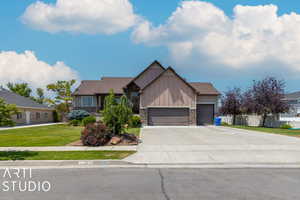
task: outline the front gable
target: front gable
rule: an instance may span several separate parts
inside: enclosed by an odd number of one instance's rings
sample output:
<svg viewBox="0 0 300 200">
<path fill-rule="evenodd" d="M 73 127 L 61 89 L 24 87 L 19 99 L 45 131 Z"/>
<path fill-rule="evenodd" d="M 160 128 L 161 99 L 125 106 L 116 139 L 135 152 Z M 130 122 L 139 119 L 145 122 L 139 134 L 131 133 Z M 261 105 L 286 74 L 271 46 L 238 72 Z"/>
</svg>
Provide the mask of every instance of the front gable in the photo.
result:
<svg viewBox="0 0 300 200">
<path fill-rule="evenodd" d="M 196 97 L 197 95 L 194 89 L 183 79 L 178 75 L 176 73 L 172 68 L 169 68 L 159 76 L 145 87 L 142 91 L 141 98 L 141 108 L 150 107 L 187 107 L 194 108 L 196 104 Z"/>
<path fill-rule="evenodd" d="M 163 72 L 165 71 L 164 67 L 157 61 L 154 61 L 153 63 L 149 65 L 146 69 L 137 76 L 131 83 L 133 82 L 134 83 L 141 89 L 142 89 L 145 87 L 156 78 Z"/>
</svg>

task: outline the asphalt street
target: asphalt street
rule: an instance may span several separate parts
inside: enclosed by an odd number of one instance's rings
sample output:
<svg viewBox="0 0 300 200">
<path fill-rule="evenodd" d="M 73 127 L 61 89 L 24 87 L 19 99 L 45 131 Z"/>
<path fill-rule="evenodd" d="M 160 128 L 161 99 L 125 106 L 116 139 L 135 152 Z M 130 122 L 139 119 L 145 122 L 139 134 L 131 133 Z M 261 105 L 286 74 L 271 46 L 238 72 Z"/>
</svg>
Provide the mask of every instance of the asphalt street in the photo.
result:
<svg viewBox="0 0 300 200">
<path fill-rule="evenodd" d="M 3 200 L 200 200 L 242 200 L 246 199 L 269 200 L 289 200 L 300 199 L 300 169 L 160 169 L 138 168 L 109 168 L 105 169 L 32 169 L 32 171 L 12 170 L 0 169 L 0 199 Z"/>
</svg>

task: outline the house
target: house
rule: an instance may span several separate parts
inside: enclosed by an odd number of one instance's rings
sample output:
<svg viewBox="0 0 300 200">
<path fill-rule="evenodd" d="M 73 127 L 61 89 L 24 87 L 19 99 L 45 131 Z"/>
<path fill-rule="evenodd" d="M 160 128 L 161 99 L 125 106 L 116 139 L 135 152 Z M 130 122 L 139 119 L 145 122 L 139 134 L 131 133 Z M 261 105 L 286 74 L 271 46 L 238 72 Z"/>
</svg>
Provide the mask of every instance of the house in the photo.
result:
<svg viewBox="0 0 300 200">
<path fill-rule="evenodd" d="M 9 91 L 1 87 L 0 88 L 0 98 L 4 99 L 4 101 L 8 104 L 15 104 L 17 107 L 20 113 L 16 115 L 12 116 L 13 121 L 16 122 L 17 125 L 34 124 L 53 122 L 53 113 L 54 109 L 42 104 L 40 104 L 34 101 L 29 98 L 24 97 Z"/>
<path fill-rule="evenodd" d="M 73 109 L 82 109 L 92 113 L 98 112 L 103 109 L 104 98 L 109 92 L 111 88 L 118 97 L 125 93 L 132 103 L 134 112 L 139 113 L 141 117 L 143 125 L 148 125 L 152 126 L 161 125 L 183 125 L 181 126 L 196 125 L 213 124 L 213 120 L 217 109 L 218 99 L 220 94 L 211 83 L 193 82 L 188 82 L 183 78 L 171 67 L 165 68 L 156 60 L 143 71 L 135 77 L 104 77 L 99 80 L 90 80 L 82 81 L 80 85 L 73 94 L 74 98 L 73 105 Z"/>
<path fill-rule="evenodd" d="M 289 112 L 284 114 L 281 114 L 281 117 L 300 117 L 300 90 L 299 92 L 295 92 L 286 94 L 284 100 L 285 101 L 289 102 L 288 103 L 291 107 Z"/>
</svg>

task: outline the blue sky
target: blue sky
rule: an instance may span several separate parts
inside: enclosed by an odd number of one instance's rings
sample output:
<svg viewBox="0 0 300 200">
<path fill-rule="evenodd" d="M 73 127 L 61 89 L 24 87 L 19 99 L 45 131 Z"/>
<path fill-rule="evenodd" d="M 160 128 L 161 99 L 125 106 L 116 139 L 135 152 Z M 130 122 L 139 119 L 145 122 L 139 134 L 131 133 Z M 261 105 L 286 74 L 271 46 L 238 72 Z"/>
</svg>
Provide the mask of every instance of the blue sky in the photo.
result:
<svg viewBox="0 0 300 200">
<path fill-rule="evenodd" d="M 191 81 L 213 82 L 217 89 L 223 91 L 230 87 L 239 86 L 244 88 L 250 85 L 252 80 L 261 78 L 267 75 L 273 75 L 284 79 L 287 83 L 287 91 L 295 91 L 300 90 L 299 86 L 300 76 L 291 76 L 292 73 L 299 72 L 296 64 L 298 60 L 289 61 L 285 56 L 281 64 L 271 58 L 275 54 L 268 55 L 258 63 L 254 63 L 252 68 L 251 63 L 244 64 L 239 63 L 234 67 L 230 67 L 225 58 L 217 64 L 210 61 L 223 57 L 219 55 L 208 56 L 204 48 L 200 47 L 201 54 L 193 52 L 193 56 L 179 61 L 170 54 L 170 43 L 163 42 L 164 38 L 144 38 L 143 41 L 135 41 L 132 39 L 135 26 L 132 26 L 125 30 L 112 34 L 91 34 L 63 31 L 52 33 L 42 28 L 35 28 L 23 22 L 21 17 L 29 5 L 36 3 L 36 0 L 28 0 L 24 1 L 16 0 L 7 0 L 2 2 L 0 9 L 0 24 L 2 28 L 0 32 L 0 47 L 2 52 L 16 52 L 17 55 L 22 54 L 26 51 L 30 51 L 34 52 L 37 59 L 46 63 L 53 67 L 57 61 L 62 61 L 64 65 L 78 72 L 80 80 L 91 79 L 98 79 L 102 76 L 135 76 L 154 60 L 160 61 L 163 65 L 167 66 L 171 65 L 185 78 Z M 149 22 L 156 28 L 160 25 L 165 26 L 165 30 L 171 36 L 170 26 L 166 26 L 166 22 L 182 1 L 176 0 L 171 1 L 147 0 L 131 0 L 130 3 L 133 7 L 133 12 L 140 17 Z M 234 18 L 233 8 L 237 5 L 245 5 L 255 6 L 273 4 L 278 6 L 278 15 L 288 14 L 291 12 L 300 13 L 300 4 L 296 1 L 272 0 L 227 0 L 225 1 L 213 0 L 208 1 L 217 8 L 224 11 L 229 18 Z M 55 4 L 57 0 L 42 0 L 46 4 Z M 7 76 L 15 77 L 13 73 L 5 74 L 5 78 L 2 82 L 9 80 Z M 1 70 L 5 66 L 0 64 L 0 68 L 0 72 L 6 72 L 7 68 Z M 18 77 L 18 81 L 26 81 L 26 77 L 22 80 Z M 166 39 L 173 40 L 173 35 Z M 32 73 L 35 73 L 36 68 L 32 68 Z M 289 52 L 284 52 L 280 54 L 289 54 Z M 4 75 L 2 74 L 0 78 L 4 79 Z M 0 61 L 5 58 L 0 56 Z M 261 67 L 264 65 L 271 65 L 266 67 Z M 36 85 L 37 81 L 31 83 Z M 293 68 L 288 66 L 293 64 Z M 186 37 L 191 36 L 188 33 Z M 202 29 L 199 34 L 203 33 Z M 284 40 L 280 37 L 280 41 Z M 11 61 L 7 63 L 15 63 Z"/>
</svg>

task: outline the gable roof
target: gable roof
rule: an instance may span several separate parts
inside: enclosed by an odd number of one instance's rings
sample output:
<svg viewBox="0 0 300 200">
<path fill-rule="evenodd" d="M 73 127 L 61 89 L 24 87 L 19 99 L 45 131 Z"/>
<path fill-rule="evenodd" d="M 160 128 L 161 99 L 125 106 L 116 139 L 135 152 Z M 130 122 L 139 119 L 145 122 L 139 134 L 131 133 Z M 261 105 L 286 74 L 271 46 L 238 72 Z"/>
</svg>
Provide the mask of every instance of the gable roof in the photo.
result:
<svg viewBox="0 0 300 200">
<path fill-rule="evenodd" d="M 195 92 L 198 93 L 196 89 L 193 87 L 184 79 L 176 73 L 176 71 L 171 67 L 169 67 L 157 77 L 155 79 L 142 89 L 142 91 L 144 90 L 151 85 L 157 80 L 165 74 L 166 72 L 171 71 L 173 73 L 182 81 Z"/>
<path fill-rule="evenodd" d="M 154 62 L 153 62 L 145 69 L 140 73 L 132 80 L 125 86 L 127 86 L 131 84 L 131 83 L 135 83 L 135 81 L 136 81 L 144 74 L 154 65 L 156 64 L 158 66 L 162 69 L 162 72 L 154 76 L 158 76 L 159 75 L 166 70 L 156 59 Z M 150 83 L 146 83 L 142 85 L 137 85 L 141 88 L 139 89 L 142 89 L 148 85 Z"/>
<path fill-rule="evenodd" d="M 220 94 L 217 90 L 213 85 L 212 83 L 198 82 L 190 82 L 189 84 L 195 88 L 200 95 L 220 95 Z"/>
<path fill-rule="evenodd" d="M 123 94 L 123 88 L 134 78 L 130 77 L 102 77 L 102 79 L 100 80 L 83 80 L 78 88 L 74 91 L 73 95 L 87 95 L 104 94 L 108 94 L 112 88 L 115 94 Z"/>
<path fill-rule="evenodd" d="M 300 99 L 300 91 L 298 92 L 296 92 L 285 94 L 285 99 L 288 100 L 295 100 Z"/>
<path fill-rule="evenodd" d="M 4 101 L 8 104 L 14 104 L 18 107 L 31 108 L 42 109 L 46 109 L 53 110 L 53 108 L 46 106 L 48 105 L 40 104 L 34 101 L 29 98 L 18 95 L 19 94 L 14 93 L 2 88 L 0 88 L 0 98 L 4 99 Z"/>
</svg>

